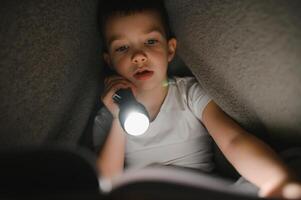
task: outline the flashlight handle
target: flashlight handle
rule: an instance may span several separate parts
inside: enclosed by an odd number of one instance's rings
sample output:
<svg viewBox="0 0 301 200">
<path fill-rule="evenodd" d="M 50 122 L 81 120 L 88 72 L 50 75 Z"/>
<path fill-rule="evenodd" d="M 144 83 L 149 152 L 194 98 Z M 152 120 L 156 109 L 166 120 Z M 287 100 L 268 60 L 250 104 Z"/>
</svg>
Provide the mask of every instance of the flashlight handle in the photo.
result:
<svg viewBox="0 0 301 200">
<path fill-rule="evenodd" d="M 124 102 L 136 101 L 136 100 L 133 94 L 131 89 L 129 88 L 125 89 L 120 89 L 117 91 L 115 93 L 112 98 L 113 98 L 114 102 L 120 105 L 126 103 Z"/>
</svg>

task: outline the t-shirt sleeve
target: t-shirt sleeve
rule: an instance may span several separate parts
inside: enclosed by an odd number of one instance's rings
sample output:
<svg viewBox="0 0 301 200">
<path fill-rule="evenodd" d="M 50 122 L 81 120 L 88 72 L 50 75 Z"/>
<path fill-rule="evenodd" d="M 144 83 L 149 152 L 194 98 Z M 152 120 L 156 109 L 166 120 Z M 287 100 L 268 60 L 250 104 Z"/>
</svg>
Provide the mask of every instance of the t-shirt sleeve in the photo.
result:
<svg viewBox="0 0 301 200">
<path fill-rule="evenodd" d="M 198 82 L 194 79 L 190 79 L 187 83 L 187 101 L 189 109 L 191 110 L 196 117 L 202 121 L 202 115 L 203 111 L 208 104 L 212 99 L 209 97 L 205 91 Z"/>
<path fill-rule="evenodd" d="M 95 152 L 98 154 L 106 140 L 107 136 L 108 133 L 111 127 L 112 121 L 113 121 L 113 117 L 109 110 L 104 106 L 98 111 L 98 112 L 96 117 L 94 118 L 93 133 L 93 147 Z"/>
</svg>

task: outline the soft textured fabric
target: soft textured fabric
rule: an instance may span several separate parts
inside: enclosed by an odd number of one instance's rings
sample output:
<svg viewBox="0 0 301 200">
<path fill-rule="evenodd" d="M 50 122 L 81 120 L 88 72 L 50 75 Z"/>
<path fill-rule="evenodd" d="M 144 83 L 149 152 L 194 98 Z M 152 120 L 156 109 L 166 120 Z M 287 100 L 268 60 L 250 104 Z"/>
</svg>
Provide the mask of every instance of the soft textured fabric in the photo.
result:
<svg viewBox="0 0 301 200">
<path fill-rule="evenodd" d="M 168 92 L 157 116 L 150 124 L 149 128 L 142 136 L 136 136 L 126 135 L 126 151 L 125 158 L 127 168 L 141 168 L 151 164 L 173 165 L 178 166 L 199 169 L 208 172 L 213 169 L 212 158 L 211 139 L 207 131 L 201 122 L 201 118 L 203 110 L 211 99 L 209 98 L 195 79 L 190 77 L 182 78 L 178 78 L 169 79 L 169 85 Z"/>
<path fill-rule="evenodd" d="M 89 121 L 92 115 L 101 90 L 100 40 L 97 22 L 97 0 L 82 1 L 78 0 L 61 0 L 57 1 L 39 0 L 22 1 L 18 0 L 2 0 L 0 4 L 0 122 L 0 147 L 7 147 L 26 145 L 42 145 L 46 143 L 56 143 L 78 144 L 85 135 L 92 135 L 88 131 Z M 88 144 L 91 139 L 85 139 Z"/>
<path fill-rule="evenodd" d="M 260 137 L 267 133 L 271 138 L 278 142 L 277 147 L 287 143 L 300 145 L 301 137 L 301 55 L 301 1 L 295 0 L 282 1 L 278 0 L 269 1 L 255 0 L 251 1 L 247 0 L 166 0 L 166 6 L 168 10 L 172 27 L 178 40 L 178 53 L 208 93 L 226 112 L 248 130 Z"/>
</svg>

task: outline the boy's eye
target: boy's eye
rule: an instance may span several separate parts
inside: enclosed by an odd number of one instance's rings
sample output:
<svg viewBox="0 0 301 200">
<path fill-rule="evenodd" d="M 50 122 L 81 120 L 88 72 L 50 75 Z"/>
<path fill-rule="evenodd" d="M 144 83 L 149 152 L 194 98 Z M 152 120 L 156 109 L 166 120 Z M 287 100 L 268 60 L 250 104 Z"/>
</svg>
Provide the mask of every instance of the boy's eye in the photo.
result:
<svg viewBox="0 0 301 200">
<path fill-rule="evenodd" d="M 127 50 L 128 48 L 128 46 L 124 45 L 122 46 L 121 46 L 115 49 L 116 52 L 123 52 Z"/>
<path fill-rule="evenodd" d="M 148 40 L 147 40 L 146 44 L 151 45 L 153 45 L 157 43 L 159 41 L 155 39 L 150 39 Z"/>
</svg>

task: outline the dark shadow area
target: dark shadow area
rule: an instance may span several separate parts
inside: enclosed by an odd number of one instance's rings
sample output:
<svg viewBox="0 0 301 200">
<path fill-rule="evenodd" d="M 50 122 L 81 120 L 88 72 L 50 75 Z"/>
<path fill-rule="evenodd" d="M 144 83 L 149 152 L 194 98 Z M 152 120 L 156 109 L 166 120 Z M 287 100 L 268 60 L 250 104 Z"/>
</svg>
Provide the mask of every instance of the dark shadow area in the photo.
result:
<svg viewBox="0 0 301 200">
<path fill-rule="evenodd" d="M 194 76 L 190 69 L 189 68 L 180 57 L 179 55 L 176 55 L 169 65 L 168 70 L 168 72 L 167 72 L 169 76 L 177 76 L 181 77 L 190 76 Z"/>
<path fill-rule="evenodd" d="M 53 197 L 76 196 L 73 194 L 78 194 L 82 193 L 91 196 L 100 196 L 97 176 L 95 172 L 94 165 L 95 159 L 91 154 L 80 148 L 75 149 L 71 147 L 61 147 L 57 145 L 48 145 L 50 146 L 38 147 L 21 147 L 18 149 L 1 149 L 0 156 L 0 164 L 1 168 L 0 177 L 0 198 L 15 199 L 32 197 L 34 199 L 42 198 L 43 199 Z"/>
</svg>

